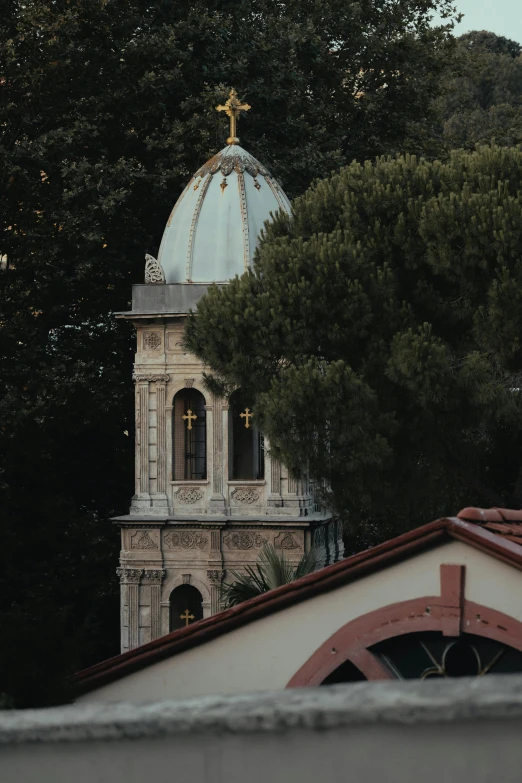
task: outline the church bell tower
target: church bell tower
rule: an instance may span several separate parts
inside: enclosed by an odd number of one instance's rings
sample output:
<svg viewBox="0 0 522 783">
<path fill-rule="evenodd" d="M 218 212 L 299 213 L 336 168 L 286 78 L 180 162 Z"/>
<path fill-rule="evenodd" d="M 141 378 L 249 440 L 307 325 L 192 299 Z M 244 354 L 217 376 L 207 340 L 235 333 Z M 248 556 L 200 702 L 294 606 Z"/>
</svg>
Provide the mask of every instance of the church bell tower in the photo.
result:
<svg viewBox="0 0 522 783">
<path fill-rule="evenodd" d="M 238 388 L 227 400 L 209 393 L 204 384 L 202 362 L 183 350 L 182 338 L 186 317 L 212 283 L 224 285 L 237 274 L 241 275 L 251 265 L 260 230 L 272 211 L 291 209 L 286 195 L 268 171 L 237 143 L 236 121 L 240 113 L 249 109 L 232 90 L 226 104 L 216 108 L 231 117 L 228 144 L 195 173 L 176 203 L 167 222 L 157 258 L 146 255 L 145 283 L 132 286 L 132 310 L 117 315 L 134 323 L 137 341 L 134 370 L 136 442 L 135 449 L 135 490 L 129 514 L 115 520 L 121 529 L 120 581 L 121 585 L 121 648 L 123 652 L 219 611 L 222 580 L 231 572 L 256 563 L 264 542 L 269 542 L 295 562 L 312 546 L 317 550 L 319 567 L 342 557 L 342 532 L 330 516 L 318 507 L 308 478 L 291 476 L 283 464 L 273 459 L 252 414 L 252 404 Z"/>
</svg>

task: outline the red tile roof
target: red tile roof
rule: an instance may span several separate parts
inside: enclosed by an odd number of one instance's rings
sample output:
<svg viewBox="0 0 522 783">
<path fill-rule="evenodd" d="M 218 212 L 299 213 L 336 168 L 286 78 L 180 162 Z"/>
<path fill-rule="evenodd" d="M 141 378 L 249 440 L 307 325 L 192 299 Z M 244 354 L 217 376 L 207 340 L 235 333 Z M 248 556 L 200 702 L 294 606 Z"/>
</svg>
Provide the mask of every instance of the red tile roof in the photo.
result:
<svg viewBox="0 0 522 783">
<path fill-rule="evenodd" d="M 308 575 L 300 579 L 171 633 L 79 672 L 73 678 L 78 692 L 87 692 L 110 683 L 157 662 L 207 642 L 230 631 L 290 606 L 341 586 L 447 540 L 460 540 L 522 571 L 522 512 L 503 509 L 489 509 L 465 508 L 455 517 L 443 518 L 430 523 Z"/>
<path fill-rule="evenodd" d="M 498 508 L 484 509 L 469 507 L 459 511 L 458 518 L 473 522 L 488 530 L 518 544 L 522 544 L 522 511 L 518 510 L 502 509 Z"/>
</svg>

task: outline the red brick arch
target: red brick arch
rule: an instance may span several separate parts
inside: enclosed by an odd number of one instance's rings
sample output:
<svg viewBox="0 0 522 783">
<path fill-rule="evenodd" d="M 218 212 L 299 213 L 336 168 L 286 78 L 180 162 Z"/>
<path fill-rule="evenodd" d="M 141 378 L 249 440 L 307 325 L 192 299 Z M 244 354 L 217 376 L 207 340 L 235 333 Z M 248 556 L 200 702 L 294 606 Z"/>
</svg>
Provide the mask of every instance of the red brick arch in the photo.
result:
<svg viewBox="0 0 522 783">
<path fill-rule="evenodd" d="M 457 636 L 464 632 L 493 639 L 522 652 L 522 623 L 496 610 L 466 600 L 464 596 L 464 582 L 465 566 L 455 565 L 441 565 L 441 595 L 418 598 L 386 606 L 348 622 L 322 644 L 291 678 L 286 687 L 319 686 L 333 671 L 346 661 L 353 663 L 368 680 L 394 679 L 392 675 L 368 648 L 379 642 L 409 633 L 425 631 L 439 631 L 448 636 Z"/>
</svg>

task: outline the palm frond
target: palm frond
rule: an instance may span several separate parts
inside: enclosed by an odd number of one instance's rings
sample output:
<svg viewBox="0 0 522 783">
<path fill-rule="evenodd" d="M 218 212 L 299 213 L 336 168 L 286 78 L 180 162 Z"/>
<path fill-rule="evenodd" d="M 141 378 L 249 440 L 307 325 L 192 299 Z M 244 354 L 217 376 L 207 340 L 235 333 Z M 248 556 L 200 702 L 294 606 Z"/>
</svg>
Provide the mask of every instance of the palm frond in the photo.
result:
<svg viewBox="0 0 522 783">
<path fill-rule="evenodd" d="M 232 582 L 222 584 L 221 599 L 224 608 L 228 608 L 280 586 L 291 582 L 315 570 L 317 561 L 316 552 L 312 549 L 303 555 L 297 565 L 290 563 L 283 552 L 279 553 L 272 544 L 265 542 L 257 563 L 253 567 L 249 565 L 241 572 L 231 571 Z"/>
<path fill-rule="evenodd" d="M 317 566 L 317 555 L 315 549 L 312 548 L 306 553 L 302 556 L 295 570 L 294 580 L 313 572 Z"/>
</svg>

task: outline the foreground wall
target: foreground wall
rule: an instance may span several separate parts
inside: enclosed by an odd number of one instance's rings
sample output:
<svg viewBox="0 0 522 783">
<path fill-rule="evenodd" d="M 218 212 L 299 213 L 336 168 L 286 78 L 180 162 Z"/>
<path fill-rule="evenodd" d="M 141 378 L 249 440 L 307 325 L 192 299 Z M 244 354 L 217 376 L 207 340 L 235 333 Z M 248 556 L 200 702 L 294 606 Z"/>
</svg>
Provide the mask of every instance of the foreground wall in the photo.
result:
<svg viewBox="0 0 522 783">
<path fill-rule="evenodd" d="M 146 780 L 199 783 L 339 783 L 350 779 L 359 783 L 410 783 L 470 780 L 475 783 L 520 781 L 522 758 L 522 676 L 507 676 L 457 680 L 362 683 L 314 689 L 299 689 L 280 693 L 205 698 L 145 705 L 117 704 L 88 704 L 47 710 L 0 713 L 0 780 L 4 783 L 124 783 L 137 783 Z"/>
</svg>

